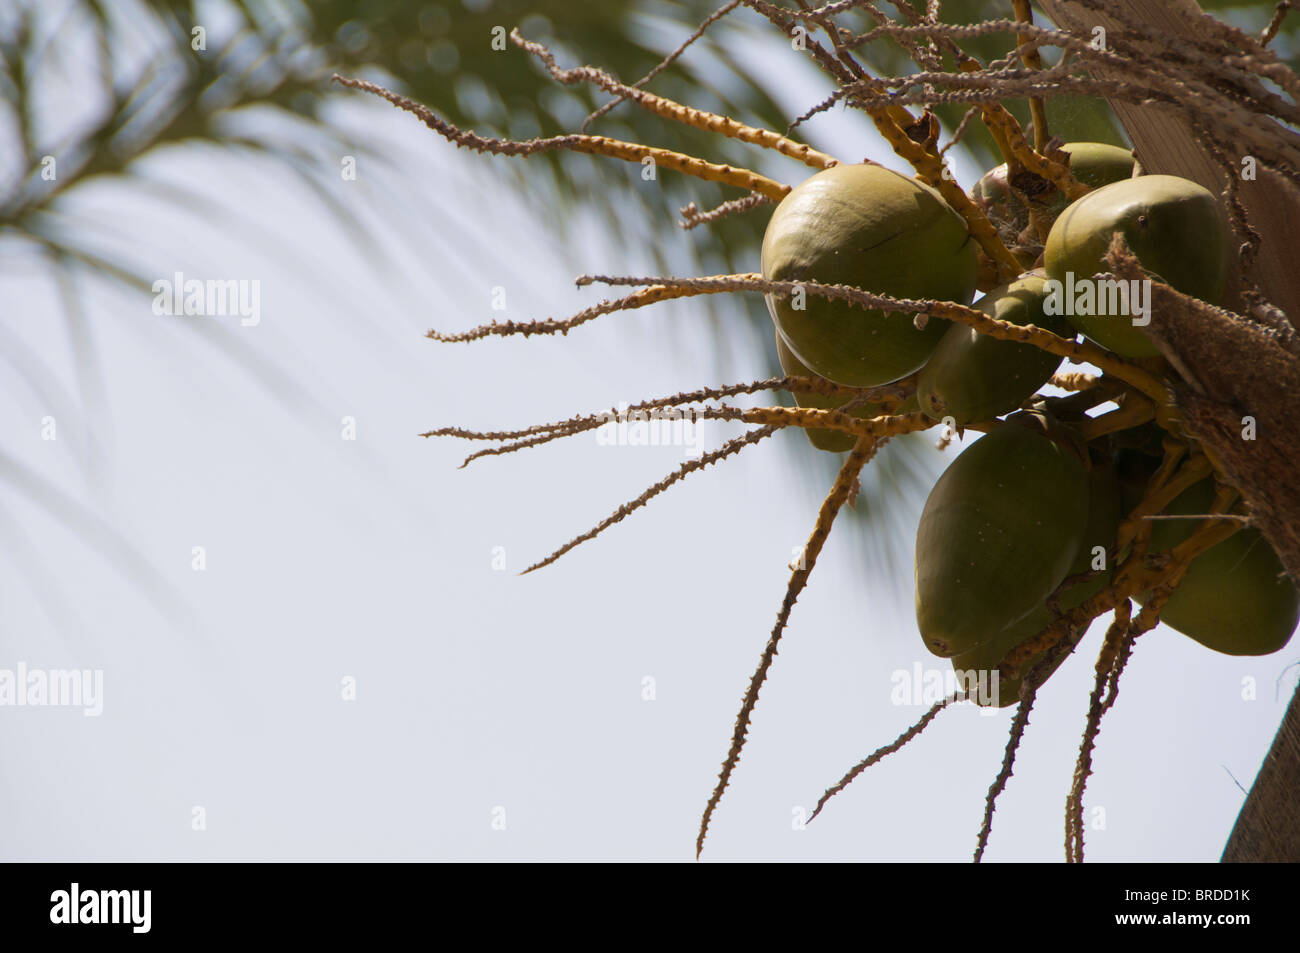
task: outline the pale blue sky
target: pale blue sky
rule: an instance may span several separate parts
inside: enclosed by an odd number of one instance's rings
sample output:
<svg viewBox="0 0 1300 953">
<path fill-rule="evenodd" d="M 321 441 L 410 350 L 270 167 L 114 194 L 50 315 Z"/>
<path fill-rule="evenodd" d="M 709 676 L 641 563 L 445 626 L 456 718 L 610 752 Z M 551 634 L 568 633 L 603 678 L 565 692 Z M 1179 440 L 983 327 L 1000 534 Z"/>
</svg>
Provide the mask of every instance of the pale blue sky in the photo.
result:
<svg viewBox="0 0 1300 953">
<path fill-rule="evenodd" d="M 599 520 L 682 462 L 681 448 L 600 447 L 590 435 L 456 469 L 469 445 L 416 437 L 433 426 L 515 427 L 717 382 L 716 346 L 697 302 L 681 301 L 602 319 L 565 337 L 441 345 L 422 339 L 426 328 L 463 329 L 492 318 L 491 288 L 505 287 L 510 319 L 568 315 L 611 293 L 572 286 L 577 273 L 653 272 L 649 244 L 708 240 L 674 227 L 675 207 L 611 235 L 596 221 L 579 222 L 567 243 L 495 173 L 499 163 L 458 152 L 388 105 L 350 100 L 337 116 L 359 134 L 389 137 L 409 150 L 400 182 L 361 162 L 357 182 L 337 182 L 340 197 L 365 216 L 401 214 L 376 267 L 283 168 L 201 148 L 172 149 L 149 161 L 149 173 L 195 186 L 237 210 L 237 221 L 210 223 L 113 180 L 80 190 L 68 205 L 160 277 L 185 274 L 261 281 L 262 323 L 246 329 L 233 317 L 156 317 L 147 298 L 94 283 L 79 287 L 85 322 L 70 329 L 54 284 L 10 243 L 0 247 L 0 321 L 11 348 L 0 418 L 4 455 L 123 535 L 180 604 L 169 616 L 116 558 L 94 549 L 9 480 L 0 484 L 0 666 L 103 668 L 105 699 L 99 719 L 68 709 L 0 709 L 0 855 L 9 860 L 212 859 L 690 859 L 699 817 L 725 752 L 736 709 L 782 598 L 791 550 L 807 537 L 821 492 L 803 435 L 787 432 L 697 476 L 545 571 L 521 578 L 513 573 Z M 895 737 L 925 710 L 890 704 L 893 671 L 947 666 L 925 653 L 916 634 L 908 583 L 864 585 L 851 524 L 831 538 L 759 701 L 746 753 L 714 820 L 705 859 L 968 860 L 988 787 L 999 766 L 1011 711 L 985 717 L 969 706 L 943 713 L 923 738 L 855 782 L 805 831 L 790 822 L 860 757 Z M 1085 807 L 1105 809 L 1105 830 L 1088 830 L 1089 860 L 1216 860 L 1243 796 L 1227 772 L 1249 786 L 1290 695 L 1294 648 L 1265 659 L 1226 659 L 1162 628 L 1141 640 L 1100 739 Z M 1099 630 L 1044 688 L 995 823 L 988 860 L 1056 860 L 1062 856 L 1063 806 L 1084 721 Z M 752 53 L 792 115 L 822 96 L 811 71 L 787 49 L 769 44 Z M 286 370 L 313 398 L 289 406 L 195 331 L 194 324 Z M 820 144 L 898 164 L 857 116 L 834 111 L 813 124 Z M 38 402 L 13 367 L 39 357 L 68 399 Z M 104 381 L 82 390 L 73 342 L 95 353 Z M 445 217 L 391 199 L 399 185 Z M 733 380 L 774 374 L 755 357 Z M 705 428 L 706 447 L 740 431 L 719 425 Z M 356 678 L 357 701 L 340 701 L 340 679 Z M 1242 678 L 1258 679 L 1258 701 L 1241 700 Z M 722 305 L 740 322 L 756 297 Z M 207 571 L 190 569 L 194 545 L 206 547 Z M 340 440 L 342 417 L 356 418 L 357 440 Z M 41 440 L 44 416 L 57 418 L 58 440 Z M 193 806 L 206 809 L 207 830 L 191 830 Z M 492 569 L 495 546 L 504 547 L 508 573 Z M 655 678 L 656 700 L 642 701 L 643 677 Z M 958 179 L 969 186 L 979 170 L 957 163 Z M 506 830 L 492 829 L 495 807 L 505 807 Z"/>
</svg>

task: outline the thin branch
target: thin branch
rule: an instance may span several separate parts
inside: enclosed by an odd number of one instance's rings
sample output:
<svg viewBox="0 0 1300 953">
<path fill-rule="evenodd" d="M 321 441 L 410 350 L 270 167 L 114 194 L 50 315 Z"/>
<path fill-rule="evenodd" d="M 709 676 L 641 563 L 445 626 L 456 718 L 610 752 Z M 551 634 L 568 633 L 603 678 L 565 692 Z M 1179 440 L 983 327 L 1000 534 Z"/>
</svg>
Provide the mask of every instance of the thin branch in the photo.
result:
<svg viewBox="0 0 1300 953">
<path fill-rule="evenodd" d="M 696 460 L 688 461 L 667 477 L 652 486 L 635 499 L 622 505 L 611 515 L 590 530 L 569 541 L 544 559 L 531 565 L 519 574 L 527 574 L 551 564 L 582 543 L 594 538 L 606 529 L 647 504 L 650 500 L 690 474 L 754 444 L 776 432 L 776 427 L 763 427 L 729 441 L 720 448 L 705 454 Z"/>
<path fill-rule="evenodd" d="M 681 209 L 682 219 L 678 223 L 681 228 L 689 230 L 701 225 L 714 223 L 732 215 L 748 211 L 761 205 L 772 204 L 772 200 L 762 195 L 754 194 L 743 198 L 727 201 L 708 211 L 700 211 L 694 201 Z"/>
<path fill-rule="evenodd" d="M 516 29 L 511 32 L 510 39 L 518 46 L 541 60 L 554 79 L 565 85 L 589 83 L 628 99 L 652 114 L 701 130 L 713 132 L 748 143 L 766 147 L 820 170 L 840 164 L 838 160 L 802 143 L 798 143 L 770 130 L 755 128 L 725 116 L 694 108 L 622 83 L 605 71 L 592 67 L 560 68 L 551 53 L 543 44 L 525 39 Z"/>
<path fill-rule="evenodd" d="M 938 714 L 942 710 L 957 702 L 964 700 L 967 696 L 959 691 L 936 703 L 916 722 L 891 743 L 880 748 L 865 758 L 856 765 L 822 795 L 808 820 L 810 824 L 820 813 L 828 801 L 843 790 L 854 780 L 867 769 L 883 760 L 887 756 L 899 750 L 923 732 Z"/>
<path fill-rule="evenodd" d="M 686 49 L 703 36 L 710 26 L 740 5 L 741 0 L 732 0 L 720 8 L 703 21 L 696 31 L 644 76 L 630 86 L 634 89 L 641 89 L 684 53 Z M 628 97 L 619 95 L 590 114 L 583 122 L 581 128 L 584 132 L 591 123 L 616 107 Z"/>
<path fill-rule="evenodd" d="M 805 587 L 838 513 L 857 486 L 860 472 L 877 451 L 881 442 L 869 437 L 860 437 L 842 466 L 830 491 L 823 502 L 811 535 L 803 550 L 803 561 L 792 572 L 781 607 L 757 668 L 751 679 L 737 717 L 730 746 L 715 786 L 702 817 L 696 843 L 697 860 L 701 853 L 711 819 L 736 766 L 747 737 L 748 727 L 761 688 L 777 652 L 778 646 L 797 598 Z"/>
<path fill-rule="evenodd" d="M 462 130 L 421 104 L 368 81 L 334 74 L 333 80 L 339 84 L 373 94 L 412 114 L 453 144 L 482 153 L 521 157 L 562 149 L 581 153 L 611 157 L 642 164 L 648 159 L 654 164 L 702 179 L 739 187 L 748 192 L 757 192 L 779 201 L 791 188 L 750 170 L 726 165 L 719 165 L 670 150 L 598 136 L 575 134 L 527 140 L 511 140 L 480 136 L 472 131 Z"/>
</svg>

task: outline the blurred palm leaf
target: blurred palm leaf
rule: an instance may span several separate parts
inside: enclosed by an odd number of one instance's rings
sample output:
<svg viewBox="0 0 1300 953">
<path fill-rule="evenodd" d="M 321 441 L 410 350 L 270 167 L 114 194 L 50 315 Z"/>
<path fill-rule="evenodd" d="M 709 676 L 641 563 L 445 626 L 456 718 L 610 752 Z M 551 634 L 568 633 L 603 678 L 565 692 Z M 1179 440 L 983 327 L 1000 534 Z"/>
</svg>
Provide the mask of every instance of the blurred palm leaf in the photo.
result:
<svg viewBox="0 0 1300 953">
<path fill-rule="evenodd" d="M 336 156 L 365 154 L 400 174 L 400 159 L 380 144 L 351 142 L 327 117 L 327 104 L 346 94 L 327 84 L 330 73 L 374 73 L 458 124 L 489 134 L 519 138 L 573 131 L 605 97 L 586 88 L 558 87 L 531 57 L 516 48 L 493 49 L 494 30 L 516 28 L 551 47 L 564 65 L 595 64 L 630 82 L 650 71 L 718 5 L 718 0 L 616 0 L 576 5 L 566 0 L 463 0 L 459 2 L 235 0 L 138 0 L 134 2 L 14 0 L 0 9 L 0 227 L 0 249 L 11 261 L 15 242 L 71 281 L 108 280 L 145 291 L 151 282 L 120 241 L 61 202 L 96 177 L 116 177 L 214 217 L 237 213 L 192 190 L 138 174 L 139 160 L 170 145 L 201 143 L 284 164 L 335 216 L 363 254 L 374 254 L 361 222 L 328 185 L 337 178 Z M 705 209 L 736 195 L 714 184 L 669 175 L 646 190 L 635 167 L 556 152 L 523 164 L 496 164 L 562 229 L 574 211 L 596 211 L 622 236 L 667 271 L 731 271 L 752 269 L 768 209 L 726 219 L 675 243 L 662 239 L 678 207 L 693 201 Z M 757 16 L 742 8 L 723 20 L 652 83 L 655 92 L 778 131 L 789 121 L 768 88 L 780 75 L 751 75 L 730 52 L 752 38 Z M 600 119 L 594 131 L 791 177 L 802 174 L 758 149 L 658 119 L 625 104 Z M 898 441 L 867 491 L 872 519 L 913 508 L 928 464 L 916 441 Z M 739 355 L 765 354 L 767 369 L 777 368 L 761 306 L 722 304 L 720 299 L 702 303 L 717 323 L 724 307 L 730 319 L 716 356 L 721 369 Z M 1050 101 L 1051 130 L 1066 139 L 1122 140 L 1103 103 L 1086 100 Z M 241 345 L 207 334 L 281 398 L 300 407 L 312 399 L 295 380 Z M 904 75 L 917 69 L 898 45 L 880 40 L 858 54 L 877 75 Z M 1204 5 L 1245 29 L 1262 29 L 1272 10 L 1251 0 L 1209 0 Z M 1008 16 L 1004 0 L 947 0 L 942 13 L 949 23 Z M 28 384 L 54 406 L 67 399 L 59 383 L 33 365 L 19 368 Z M 985 62 L 1007 53 L 1013 39 L 995 34 L 962 44 Z M 989 136 L 973 123 L 964 143 L 983 165 L 998 161 Z M 101 372 L 88 345 L 78 357 L 79 390 L 96 389 Z M 1298 18 L 1288 20 L 1273 46 L 1296 68 Z M 855 30 L 873 26 L 864 13 L 850 10 L 841 21 Z M 820 485 L 829 477 L 832 460 L 813 455 Z M 961 108 L 937 110 L 949 130 L 961 119 Z M 1027 122 L 1027 104 L 1012 102 L 1009 108 Z M 57 157 L 57 177 L 47 177 L 47 156 Z M 924 0 L 910 0 L 912 10 L 924 14 Z M 889 500 L 907 498 L 900 511 Z"/>
<path fill-rule="evenodd" d="M 531 56 L 508 43 L 505 50 L 493 49 L 492 34 L 517 28 L 528 38 L 548 45 L 564 65 L 596 65 L 631 83 L 648 72 L 720 4 L 713 0 L 666 3 L 617 1 L 577 5 L 567 0 L 510 0 L 461 4 L 371 0 L 362 4 L 331 0 L 311 5 L 315 27 L 328 59 L 345 71 L 378 66 L 390 74 L 398 87 L 458 125 L 497 137 L 526 138 L 576 131 L 585 117 L 608 98 L 586 87 L 559 87 Z M 644 232 L 648 239 L 675 219 L 664 213 L 695 200 L 703 209 L 737 196 L 734 190 L 682 177 L 665 176 L 652 191 L 638 188 L 640 168 L 557 151 L 541 161 L 546 179 L 540 181 L 537 161 L 509 166 L 521 183 L 527 173 L 525 194 L 540 195 L 540 206 L 552 217 L 557 208 L 587 205 L 622 231 L 632 215 L 654 224 Z M 762 85 L 746 75 L 726 51 L 727 21 L 723 20 L 689 52 L 654 80 L 655 91 L 670 98 L 764 126 L 783 129 L 788 120 Z M 592 130 L 617 138 L 655 144 L 719 161 L 751 164 L 764 158 L 760 150 L 655 117 L 626 104 L 602 118 Z M 733 271 L 754 253 L 761 230 L 742 218 L 718 223 L 707 242 L 693 242 L 700 267 Z M 652 251 L 664 265 L 686 266 L 692 262 L 663 255 L 663 243 L 650 241 Z M 707 78 L 697 72 L 700 62 L 708 65 Z"/>
</svg>

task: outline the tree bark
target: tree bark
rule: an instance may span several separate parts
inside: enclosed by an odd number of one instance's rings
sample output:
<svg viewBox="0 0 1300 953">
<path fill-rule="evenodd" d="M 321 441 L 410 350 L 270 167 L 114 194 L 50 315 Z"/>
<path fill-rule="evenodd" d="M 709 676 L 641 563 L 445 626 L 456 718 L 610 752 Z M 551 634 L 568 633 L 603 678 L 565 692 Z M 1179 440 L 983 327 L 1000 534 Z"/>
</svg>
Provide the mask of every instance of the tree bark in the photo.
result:
<svg viewBox="0 0 1300 953">
<path fill-rule="evenodd" d="M 1300 813 L 1296 808 L 1296 794 L 1300 789 L 1300 689 L 1296 690 L 1282 724 L 1229 837 L 1222 858 L 1223 862 L 1293 862 L 1297 859 L 1295 845 L 1300 842 Z"/>
<path fill-rule="evenodd" d="M 1300 340 L 1260 325 L 1179 314 L 1176 321 L 1153 319 L 1149 330 L 1157 346 L 1188 382 L 1175 388 L 1175 398 L 1185 417 L 1187 432 L 1216 454 L 1228 478 L 1250 506 L 1253 521 L 1272 543 L 1292 579 L 1300 583 L 1300 494 L 1294 489 L 1300 468 Z M 1298 688 L 1229 838 L 1223 861 L 1300 861 L 1300 692 Z M 1260 237 L 1252 278 L 1262 295 L 1291 318 L 1300 318 L 1300 269 L 1295 268 L 1294 249 L 1300 246 L 1300 203 L 1272 172 L 1261 169 L 1257 181 L 1242 184 L 1239 195 L 1249 221 Z M 1217 194 L 1224 189 L 1222 170 L 1182 115 L 1156 104 L 1114 100 L 1109 102 L 1127 132 L 1144 172 L 1178 175 L 1196 181 Z M 1090 39 L 1097 25 L 1116 37 L 1124 33 L 1123 19 L 1140 23 L 1175 47 L 1195 35 L 1209 35 L 1196 0 L 1040 0 L 1040 7 L 1057 26 Z M 1239 272 L 1231 281 L 1223 306 L 1246 316 L 1252 313 Z M 1256 420 L 1257 440 L 1241 439 L 1246 416 Z"/>
</svg>

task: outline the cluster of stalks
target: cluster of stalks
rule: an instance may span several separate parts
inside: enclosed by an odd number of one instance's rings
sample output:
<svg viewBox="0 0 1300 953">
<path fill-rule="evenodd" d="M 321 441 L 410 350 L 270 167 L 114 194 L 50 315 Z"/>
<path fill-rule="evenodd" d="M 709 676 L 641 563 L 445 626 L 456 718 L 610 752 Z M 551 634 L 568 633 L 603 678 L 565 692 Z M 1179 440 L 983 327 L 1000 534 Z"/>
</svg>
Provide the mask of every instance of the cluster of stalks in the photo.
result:
<svg viewBox="0 0 1300 953">
<path fill-rule="evenodd" d="M 1237 197 L 1236 160 L 1245 150 L 1294 189 L 1300 184 L 1300 158 L 1283 136 L 1273 137 L 1241 117 L 1236 109 L 1263 111 L 1296 124 L 1300 112 L 1269 90 L 1266 81 L 1297 97 L 1297 81 L 1267 47 L 1277 24 L 1255 39 L 1210 18 L 1198 38 L 1171 56 L 1168 45 L 1103 0 L 1088 3 L 1120 18 L 1125 27 L 1099 47 L 1093 38 L 1033 24 L 1026 0 L 1014 0 L 1015 18 L 962 26 L 939 22 L 937 2 L 924 15 L 901 2 L 894 20 L 868 0 L 850 0 L 793 9 L 758 0 L 733 0 L 718 10 L 653 72 L 630 84 L 594 67 L 562 68 L 548 49 L 513 32 L 510 39 L 561 84 L 591 86 L 610 97 L 575 133 L 523 141 L 487 137 L 458 128 L 422 105 L 368 81 L 335 76 L 338 83 L 382 97 L 415 116 L 451 143 L 483 153 L 522 157 L 563 149 L 657 166 L 734 188 L 741 194 L 708 211 L 689 204 L 679 224 L 692 229 L 781 200 L 792 187 L 736 165 L 585 132 L 588 126 L 624 102 L 671 121 L 770 149 L 820 171 L 842 161 L 791 138 L 803 122 L 841 102 L 866 114 L 893 151 L 962 216 L 989 266 L 982 286 L 1012 280 L 1022 269 L 992 223 L 949 174 L 944 156 L 977 117 L 986 125 L 1009 167 L 1009 181 L 1059 189 L 1072 200 L 1085 193 L 1046 127 L 1045 99 L 1080 94 L 1137 102 L 1160 102 L 1187 114 L 1224 170 L 1223 199 L 1240 246 L 1236 265 L 1255 312 L 1241 321 L 1276 314 L 1249 281 L 1258 240 Z M 1116 701 L 1119 680 L 1139 636 L 1157 624 L 1162 606 L 1194 557 L 1238 530 L 1244 519 L 1227 515 L 1237 495 L 1225 485 L 1193 536 L 1169 552 L 1150 553 L 1151 517 L 1188 486 L 1218 471 L 1211 456 L 1183 433 L 1168 381 L 1176 372 L 1162 359 L 1124 360 L 1094 344 L 998 320 L 972 307 L 954 302 L 890 298 L 847 286 L 799 282 L 804 293 L 880 309 L 957 322 L 998 339 L 1028 343 L 1075 363 L 1092 365 L 1100 375 L 1062 372 L 1052 379 L 1081 410 L 1123 398 L 1118 409 L 1089 418 L 1083 426 L 1090 441 L 1153 419 L 1166 431 L 1164 459 L 1141 503 L 1124 519 L 1107 559 L 1115 568 L 1110 585 L 1007 654 L 999 669 L 1012 678 L 1029 659 L 1046 651 L 1024 678 L 1001 769 L 989 790 L 974 859 L 984 854 L 998 796 L 1006 784 L 1038 690 L 1058 658 L 1074 650 L 1094 619 L 1110 613 L 1065 814 L 1066 857 L 1083 860 L 1083 796 L 1102 719 Z M 742 422 L 753 429 L 677 469 L 596 525 L 523 570 L 539 570 L 628 516 L 687 475 L 735 455 L 785 427 L 839 430 L 857 437 L 823 502 L 744 697 L 720 773 L 699 824 L 697 855 L 746 742 L 750 719 L 796 601 L 807 583 L 839 511 L 856 494 L 860 472 L 890 438 L 937 426 L 921 413 L 890 413 L 864 420 L 845 412 L 867 400 L 894 411 L 915 389 L 913 379 L 866 389 L 789 376 L 686 392 L 636 403 L 625 412 L 688 411 L 698 418 Z M 666 99 L 645 86 L 721 18 L 742 6 L 756 12 L 798 43 L 835 84 L 834 92 L 778 133 Z M 599 317 L 678 298 L 725 293 L 791 293 L 797 285 L 748 273 L 685 278 L 587 275 L 577 282 L 636 289 L 564 318 L 488 324 L 458 333 L 428 332 L 440 342 L 469 342 L 494 336 L 564 334 Z M 465 459 L 507 453 L 594 430 L 610 419 L 609 410 L 516 430 L 487 432 L 448 427 L 424 433 L 492 443 Z M 918 736 L 942 710 L 967 697 L 960 691 L 935 705 L 899 738 L 863 759 L 822 795 L 812 816 L 860 773 Z M 766 391 L 819 393 L 844 398 L 842 410 L 734 406 L 728 399 Z M 895 42 L 912 57 L 920 71 L 903 77 L 873 77 L 855 53 L 873 42 Z M 961 48 L 961 41 L 992 34 L 1007 35 L 1011 47 L 1004 58 L 984 64 Z M 967 114 L 943 145 L 933 105 L 967 103 Z M 853 10 L 866 12 L 877 25 L 863 34 L 845 30 L 834 18 Z M 1028 98 L 1033 123 L 1028 136 L 1003 102 Z M 1127 255 L 1118 241 L 1107 259 L 1116 271 Z M 1046 47 L 1062 51 L 1049 68 L 1041 53 Z M 1132 600 L 1141 593 L 1145 604 L 1134 616 Z M 972 429 L 999 427 L 995 419 Z"/>
</svg>

